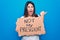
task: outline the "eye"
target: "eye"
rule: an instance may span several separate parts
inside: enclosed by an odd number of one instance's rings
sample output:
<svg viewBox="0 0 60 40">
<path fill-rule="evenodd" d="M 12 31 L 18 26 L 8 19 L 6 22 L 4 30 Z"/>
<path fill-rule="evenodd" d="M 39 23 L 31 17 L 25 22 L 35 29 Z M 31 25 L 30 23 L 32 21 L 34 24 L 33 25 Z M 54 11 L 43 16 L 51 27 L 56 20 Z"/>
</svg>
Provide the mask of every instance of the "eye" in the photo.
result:
<svg viewBox="0 0 60 40">
<path fill-rule="evenodd" d="M 33 6 L 30 7 L 33 8 Z"/>
<path fill-rule="evenodd" d="M 30 8 L 30 6 L 26 6 L 29 8 Z"/>
</svg>

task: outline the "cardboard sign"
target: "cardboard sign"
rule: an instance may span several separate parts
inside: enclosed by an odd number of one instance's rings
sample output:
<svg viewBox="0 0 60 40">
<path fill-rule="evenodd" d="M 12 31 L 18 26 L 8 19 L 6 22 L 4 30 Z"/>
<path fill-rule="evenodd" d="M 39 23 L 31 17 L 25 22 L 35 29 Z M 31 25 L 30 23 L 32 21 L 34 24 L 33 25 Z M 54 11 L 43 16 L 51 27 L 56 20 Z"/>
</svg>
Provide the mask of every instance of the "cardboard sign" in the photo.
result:
<svg viewBox="0 0 60 40">
<path fill-rule="evenodd" d="M 42 17 L 27 17 L 25 18 L 19 18 L 16 23 L 17 26 L 16 29 L 18 33 L 18 35 L 23 35 L 21 36 L 27 35 L 25 36 L 34 35 L 38 35 L 45 34 L 44 24 L 41 18 Z"/>
</svg>

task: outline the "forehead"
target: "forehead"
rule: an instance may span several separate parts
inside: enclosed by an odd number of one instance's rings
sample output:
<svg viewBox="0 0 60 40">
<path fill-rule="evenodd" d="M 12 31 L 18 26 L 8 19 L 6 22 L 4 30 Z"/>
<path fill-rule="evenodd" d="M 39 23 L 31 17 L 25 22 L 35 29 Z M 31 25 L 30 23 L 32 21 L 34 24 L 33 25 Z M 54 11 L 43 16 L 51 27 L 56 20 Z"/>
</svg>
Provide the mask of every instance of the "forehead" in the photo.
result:
<svg viewBox="0 0 60 40">
<path fill-rule="evenodd" d="M 29 6 L 33 6 L 30 2 L 28 5 Z"/>
</svg>

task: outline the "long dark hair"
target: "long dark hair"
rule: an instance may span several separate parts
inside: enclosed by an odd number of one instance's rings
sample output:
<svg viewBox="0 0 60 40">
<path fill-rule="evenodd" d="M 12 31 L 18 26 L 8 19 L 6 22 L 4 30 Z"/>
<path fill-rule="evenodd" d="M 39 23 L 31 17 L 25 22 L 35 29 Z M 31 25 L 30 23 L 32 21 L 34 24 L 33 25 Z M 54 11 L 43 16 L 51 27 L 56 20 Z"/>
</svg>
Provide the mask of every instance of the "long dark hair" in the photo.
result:
<svg viewBox="0 0 60 40">
<path fill-rule="evenodd" d="M 27 1 L 25 5 L 24 13 L 24 17 L 28 17 L 28 12 L 27 8 L 28 4 L 32 4 L 34 8 L 34 13 L 33 11 L 32 17 L 38 17 L 37 13 L 36 15 L 35 12 L 35 6 L 33 2 L 31 1 Z"/>
</svg>

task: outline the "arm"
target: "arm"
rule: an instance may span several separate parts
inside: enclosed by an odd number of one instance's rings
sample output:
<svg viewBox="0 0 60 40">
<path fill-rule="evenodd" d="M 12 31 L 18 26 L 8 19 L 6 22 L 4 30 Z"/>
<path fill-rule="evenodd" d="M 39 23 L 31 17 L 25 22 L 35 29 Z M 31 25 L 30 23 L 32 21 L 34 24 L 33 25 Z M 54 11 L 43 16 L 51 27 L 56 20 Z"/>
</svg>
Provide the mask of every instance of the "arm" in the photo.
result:
<svg viewBox="0 0 60 40">
<path fill-rule="evenodd" d="M 18 33 L 19 26 L 18 28 L 19 24 L 19 17 L 16 23 L 16 30 Z"/>
<path fill-rule="evenodd" d="M 40 15 L 41 19 L 41 20 L 43 23 L 41 23 L 42 25 L 41 29 L 43 30 L 42 33 L 43 34 L 47 33 L 45 31 L 44 24 L 44 16 L 47 12 L 42 11 L 40 14 L 41 16 Z"/>
<path fill-rule="evenodd" d="M 18 32 L 18 36 L 20 37 L 21 36 L 20 33 L 20 27 L 18 26 L 20 26 L 19 22 L 19 18 L 18 17 L 16 24 L 16 32 Z"/>
<path fill-rule="evenodd" d="M 19 20 L 20 22 L 20 18 L 18 18 L 16 24 L 16 29 L 15 29 L 17 33 L 18 31 L 18 36 L 21 36 L 19 31 L 20 29 L 19 25 L 20 26 Z M 24 18 L 24 16 L 20 17 L 23 18 Z"/>
<path fill-rule="evenodd" d="M 19 22 L 19 18 L 18 17 L 16 24 L 16 29 L 17 33 L 19 29 L 19 24 L 20 26 Z M 20 17 L 23 18 L 24 18 L 24 16 Z"/>
<path fill-rule="evenodd" d="M 40 14 L 42 16 L 40 16 L 42 20 L 43 23 L 44 21 L 44 16 L 47 12 L 42 11 Z"/>
</svg>

